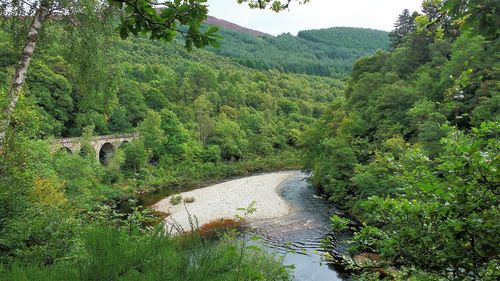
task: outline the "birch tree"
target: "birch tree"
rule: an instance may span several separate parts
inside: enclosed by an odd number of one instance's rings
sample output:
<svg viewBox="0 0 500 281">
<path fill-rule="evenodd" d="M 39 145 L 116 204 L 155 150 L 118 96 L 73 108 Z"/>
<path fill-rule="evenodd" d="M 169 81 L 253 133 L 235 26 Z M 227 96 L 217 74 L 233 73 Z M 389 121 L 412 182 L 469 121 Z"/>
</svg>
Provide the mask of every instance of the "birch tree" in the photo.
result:
<svg viewBox="0 0 500 281">
<path fill-rule="evenodd" d="M 2 147 L 14 110 L 19 99 L 20 94 L 26 78 L 27 71 L 37 43 L 42 26 L 48 17 L 54 10 L 54 1 L 44 0 L 35 2 L 21 1 L 16 0 L 12 1 L 8 1 L 0 0 L 0 11 L 4 17 L 9 16 L 22 18 L 33 17 L 26 37 L 26 41 L 17 65 L 12 82 L 7 95 L 7 101 L 5 106 L 2 110 L 2 117 L 0 120 L 0 148 Z"/>
</svg>

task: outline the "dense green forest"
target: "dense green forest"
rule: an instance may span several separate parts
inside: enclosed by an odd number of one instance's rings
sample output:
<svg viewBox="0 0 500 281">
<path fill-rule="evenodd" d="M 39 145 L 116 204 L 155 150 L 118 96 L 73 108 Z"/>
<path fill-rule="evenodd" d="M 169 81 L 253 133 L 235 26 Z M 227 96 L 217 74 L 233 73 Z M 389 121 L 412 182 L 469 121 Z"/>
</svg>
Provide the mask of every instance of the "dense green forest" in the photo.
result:
<svg viewBox="0 0 500 281">
<path fill-rule="evenodd" d="M 388 49 L 390 43 L 387 32 L 377 30 L 345 27 L 332 28 L 317 30 L 300 31 L 297 36 L 287 33 L 275 37 L 269 36 L 258 37 L 247 33 L 221 28 L 220 34 L 224 39 L 224 43 L 218 48 L 206 48 L 210 51 L 252 68 L 265 70 L 274 69 L 290 73 L 300 73 L 323 76 L 342 77 L 348 75 L 354 62 L 359 58 L 373 53 L 379 49 Z"/>
<path fill-rule="evenodd" d="M 299 149 L 303 131 L 321 115 L 328 105 L 344 88 L 344 83 L 333 78 L 284 73 L 277 70 L 253 70 L 205 50 L 187 51 L 179 40 L 169 44 L 139 36 L 123 40 L 116 35 L 113 26 L 105 28 L 91 15 L 82 15 L 79 19 L 82 25 L 76 28 L 57 21 L 50 22 L 44 28 L 39 47 L 30 65 L 24 90 L 16 109 L 1 157 L 0 210 L 0 263 L 10 269 L 0 279 L 18 280 L 31 279 L 36 275 L 38 280 L 58 280 L 72 276 L 86 280 L 112 280 L 116 278 L 140 278 L 176 280 L 218 280 L 237 280 L 243 276 L 260 276 L 260 280 L 285 280 L 290 273 L 275 258 L 263 252 L 247 248 L 232 236 L 213 243 L 196 236 L 179 241 L 149 227 L 156 216 L 141 208 L 122 215 L 115 206 L 146 193 L 158 191 L 174 193 L 181 187 L 256 171 L 299 168 Z M 22 41 L 7 23 L 0 33 L 0 72 L 2 105 L 6 102 L 8 87 L 17 62 Z M 91 136 L 139 131 L 140 139 L 120 148 L 104 167 L 97 159 L 89 143 Z M 79 154 L 53 150 L 54 139 L 82 136 L 83 148 Z M 193 248 L 199 251 L 199 265 L 191 264 Z M 108 241 L 109 248 L 94 245 L 97 240 Z M 171 260 L 164 258 L 179 252 L 186 253 Z M 253 268 L 254 263 L 263 263 L 263 267 Z M 164 272 L 154 271 L 159 267 L 165 268 Z M 151 258 L 139 261 L 146 255 Z"/>
<path fill-rule="evenodd" d="M 55 17 L 45 22 L 5 139 L 0 144 L 0 280 L 291 280 L 292 268 L 284 266 L 280 258 L 238 239 L 235 230 L 224 230 L 209 238 L 200 236 L 194 224 L 191 235 L 174 237 L 157 225 L 163 218 L 138 202 L 141 195 L 159 191 L 170 195 L 196 183 L 259 171 L 301 168 L 311 173 L 310 182 L 323 190 L 333 204 L 346 212 L 331 218 L 333 231 L 353 233 L 351 255 L 375 257 L 369 261 L 350 263 L 357 280 L 499 280 L 500 198 L 500 102 L 499 1 L 437 1 L 424 0 L 422 14 L 401 13 L 391 34 L 367 29 L 336 28 L 261 38 L 227 29 L 218 31 L 225 38 L 217 40 L 216 30 L 200 25 L 207 11 L 198 1 L 177 1 L 163 12 L 152 10 L 147 1 L 131 8 L 127 1 L 113 0 L 109 3 L 132 16 L 120 17 L 90 0 L 84 1 L 73 21 Z M 29 24 L 23 17 L 3 17 L 0 26 L 0 108 L 9 104 L 13 78 Z M 139 132 L 140 138 L 119 149 L 102 165 L 89 145 L 92 135 Z M 82 152 L 73 154 L 53 148 L 58 138 L 82 136 Z M 264 2 L 276 11 L 288 8 L 274 0 Z M 176 22 L 189 26 L 175 35 Z M 174 15 L 168 26 L 154 24 L 153 19 L 161 23 Z M 169 13 L 182 8 L 189 11 L 185 14 Z M 254 1 L 239 1 L 256 5 Z M 210 46 L 204 50 L 192 48 Z"/>
<path fill-rule="evenodd" d="M 482 16 L 469 15 L 467 24 L 459 25 L 454 17 L 444 18 L 422 28 L 421 23 L 429 24 L 437 16 L 433 1 L 424 1 L 424 14 L 418 15 L 402 14 L 396 25 L 398 31 L 406 30 L 402 37 L 392 36 L 395 48 L 392 52 L 380 51 L 373 55 L 359 60 L 355 63 L 345 94 L 336 97 L 326 114 L 304 134 L 305 167 L 312 172 L 311 181 L 328 193 L 332 202 L 346 210 L 361 222 L 361 227 L 355 230 L 352 252 L 378 254 L 372 262 L 361 264 L 361 268 L 385 267 L 389 271 L 396 269 L 400 280 L 498 280 L 500 221 L 499 203 L 500 173 L 498 169 L 500 162 L 500 60 L 498 31 L 491 32 L 486 11 L 468 11 Z M 347 229 L 348 223 L 345 218 L 334 216 L 331 223 L 338 230 Z M 489 2 L 489 8 L 496 7 L 496 21 L 498 25 L 498 3 Z"/>
</svg>

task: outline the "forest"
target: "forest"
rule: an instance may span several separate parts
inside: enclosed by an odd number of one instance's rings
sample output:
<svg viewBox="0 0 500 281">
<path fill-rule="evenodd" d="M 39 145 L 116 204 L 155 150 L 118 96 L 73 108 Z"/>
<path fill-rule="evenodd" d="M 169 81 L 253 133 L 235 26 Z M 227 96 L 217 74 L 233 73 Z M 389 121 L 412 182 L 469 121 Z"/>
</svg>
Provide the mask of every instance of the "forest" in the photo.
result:
<svg viewBox="0 0 500 281">
<path fill-rule="evenodd" d="M 335 27 L 326 29 L 301 31 L 295 36 L 289 33 L 279 35 L 275 37 L 269 36 L 262 36 L 258 37 L 245 33 L 221 28 L 220 34 L 225 39 L 219 48 L 206 48 L 210 51 L 233 60 L 241 64 L 252 68 L 264 70 L 273 69 L 288 73 L 294 73 L 343 78 L 350 73 L 353 63 L 359 58 L 373 53 L 379 49 L 388 49 L 390 44 L 388 33 L 383 31 L 369 29 L 342 27 Z"/>
<path fill-rule="evenodd" d="M 183 188 L 253 172 L 301 169 L 311 174 L 309 181 L 327 195 L 329 201 L 344 212 L 331 216 L 332 231 L 352 234 L 349 255 L 369 254 L 374 260 L 349 265 L 354 280 L 499 280 L 500 213 L 498 209 L 500 189 L 500 61 L 499 42 L 500 8 L 497 1 L 424 0 L 421 13 L 402 12 L 391 33 L 367 29 L 342 28 L 302 31 L 296 36 L 258 37 L 229 29 L 203 26 L 207 11 L 202 1 L 174 1 L 162 11 L 153 10 L 147 0 L 138 7 L 125 0 L 98 1 L 86 0 L 73 2 L 74 17 L 46 17 L 22 89 L 14 91 L 23 47 L 33 38 L 27 35 L 32 17 L 6 16 L 0 20 L 0 105 L 3 111 L 0 129 L 8 128 L 0 140 L 0 280 L 292 280 L 293 266 L 284 265 L 281 257 L 241 241 L 235 229 L 224 229 L 207 239 L 193 225 L 191 234 L 175 238 L 160 225 L 164 217 L 141 205 L 142 194 L 174 194 Z M 90 146 L 91 136 L 139 132 L 139 139 L 119 148 L 103 166 Z M 82 137 L 81 153 L 70 153 L 52 149 L 59 138 Z M 288 5 L 275 1 L 241 1 L 255 8 L 287 9 Z M 9 111 L 13 94 L 18 95 L 14 112 Z M 0 8 L 0 14 L 24 9 L 18 8 Z M 0 0 L 1 7 L 9 7 L 11 1 Z"/>
<path fill-rule="evenodd" d="M 471 10 L 465 23 L 460 24 L 456 17 L 450 16 L 434 22 L 448 6 L 436 7 L 434 1 L 423 1 L 423 14 L 410 15 L 407 10 L 401 14 L 391 35 L 393 51 L 378 51 L 373 55 L 360 59 L 354 64 L 350 79 L 343 94 L 336 97 L 326 113 L 304 134 L 305 168 L 312 172 L 311 181 L 329 194 L 329 199 L 360 221 L 361 226 L 355 229 L 352 252 L 377 253 L 377 258 L 361 267 L 383 267 L 389 270 L 399 269 L 399 280 L 496 280 L 500 277 L 498 248 L 500 225 L 499 199 L 500 177 L 500 90 L 499 85 L 500 65 L 498 31 L 490 25 L 499 23 L 498 3 L 488 2 L 490 10 Z M 334 215 L 331 225 L 340 231 L 349 229 L 347 217 Z M 483 11 L 494 11 L 489 16 Z"/>
</svg>

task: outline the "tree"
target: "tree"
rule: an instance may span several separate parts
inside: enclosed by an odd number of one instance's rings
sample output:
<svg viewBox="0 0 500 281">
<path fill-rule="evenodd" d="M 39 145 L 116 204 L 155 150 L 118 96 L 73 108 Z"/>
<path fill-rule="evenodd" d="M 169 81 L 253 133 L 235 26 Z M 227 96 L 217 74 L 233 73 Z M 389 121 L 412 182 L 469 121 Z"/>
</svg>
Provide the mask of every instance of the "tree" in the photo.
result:
<svg viewBox="0 0 500 281">
<path fill-rule="evenodd" d="M 194 101 L 194 105 L 196 112 L 196 118 L 198 126 L 199 141 L 206 147 L 207 139 L 214 134 L 215 129 L 215 125 L 213 121 L 210 116 L 210 112 L 213 110 L 213 106 L 207 98 L 206 95 L 201 95 Z"/>
<path fill-rule="evenodd" d="M 143 138 L 145 148 L 151 151 L 154 160 L 158 160 L 164 150 L 165 134 L 161 127 L 161 118 L 160 114 L 154 111 L 149 110 L 144 120 L 139 126 L 140 136 L 142 140 Z"/>
<path fill-rule="evenodd" d="M 13 112 L 19 99 L 19 96 L 26 77 L 27 71 L 36 46 L 41 28 L 50 13 L 51 7 L 50 1 L 44 0 L 39 3 L 33 16 L 32 22 L 27 35 L 27 40 L 24 47 L 15 72 L 11 87 L 10 88 L 8 94 L 6 107 L 2 109 L 2 117 L 0 121 L 0 148 L 2 148 L 6 136 L 7 128 L 9 127 Z M 2 1 L 0 7 L 2 7 L 0 11 L 3 14 L 11 9 L 15 9 L 14 4 L 18 4 L 21 7 L 25 5 L 23 1 Z"/>
<path fill-rule="evenodd" d="M 150 153 L 146 149 L 144 145 L 144 140 L 141 138 L 132 142 L 124 148 L 125 160 L 124 164 L 125 168 L 132 171 L 136 173 L 144 166 L 146 165 L 150 157 Z"/>
<path fill-rule="evenodd" d="M 217 122 L 215 130 L 215 135 L 210 139 L 210 144 L 214 144 L 219 146 L 221 151 L 221 157 L 225 160 L 230 161 L 235 160 L 239 160 L 242 158 L 245 151 L 248 146 L 248 142 L 246 139 L 246 135 L 244 131 L 242 131 L 239 125 L 225 116 L 221 116 L 223 117 Z"/>
<path fill-rule="evenodd" d="M 164 145 L 165 145 L 165 153 L 171 155 L 174 159 L 178 160 L 184 157 L 187 152 L 188 145 L 189 137 L 188 133 L 181 122 L 178 119 L 174 112 L 167 109 L 163 109 L 160 113 L 161 119 L 161 129 L 164 131 L 166 138 Z"/>
<path fill-rule="evenodd" d="M 404 9 L 402 13 L 399 15 L 398 19 L 394 25 L 395 29 L 389 33 L 389 37 L 391 41 L 391 46 L 394 48 L 398 47 L 401 42 L 406 35 L 416 30 L 416 25 L 415 20 L 418 14 L 418 13 L 414 12 L 411 16 L 408 9 Z"/>
</svg>

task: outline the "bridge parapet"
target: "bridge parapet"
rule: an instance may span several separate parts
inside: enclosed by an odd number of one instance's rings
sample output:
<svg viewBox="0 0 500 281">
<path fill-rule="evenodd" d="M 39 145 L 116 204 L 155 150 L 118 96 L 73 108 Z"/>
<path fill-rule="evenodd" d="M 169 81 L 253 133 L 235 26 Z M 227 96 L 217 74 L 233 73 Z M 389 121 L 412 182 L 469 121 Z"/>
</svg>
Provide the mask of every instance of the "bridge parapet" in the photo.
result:
<svg viewBox="0 0 500 281">
<path fill-rule="evenodd" d="M 106 135 L 94 136 L 91 138 L 91 142 L 93 141 L 102 140 L 123 139 L 136 139 L 139 137 L 139 133 L 135 132 L 136 133 L 116 134 Z M 62 144 L 68 144 L 82 141 L 82 137 L 74 137 L 70 138 L 64 138 L 58 140 Z"/>
</svg>

